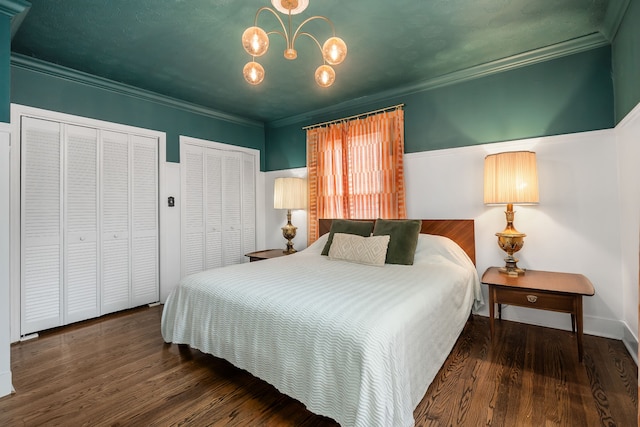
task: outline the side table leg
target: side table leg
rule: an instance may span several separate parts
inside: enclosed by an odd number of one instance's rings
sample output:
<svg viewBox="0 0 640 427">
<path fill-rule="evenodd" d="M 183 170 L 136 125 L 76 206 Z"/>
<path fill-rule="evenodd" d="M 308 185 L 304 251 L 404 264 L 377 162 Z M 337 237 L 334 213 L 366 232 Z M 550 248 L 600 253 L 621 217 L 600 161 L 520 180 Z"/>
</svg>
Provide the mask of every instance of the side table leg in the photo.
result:
<svg viewBox="0 0 640 427">
<path fill-rule="evenodd" d="M 571 313 L 571 319 L 572 333 L 575 333 L 576 319 L 576 317 L 574 313 Z"/>
<path fill-rule="evenodd" d="M 575 302 L 576 312 L 575 314 L 577 330 L 576 337 L 577 335 L 578 353 L 579 362 L 583 362 L 583 314 L 582 297 L 583 296 L 579 295 L 575 297 Z"/>
<path fill-rule="evenodd" d="M 494 299 L 495 301 L 494 292 L 494 288 L 493 286 L 489 286 L 489 300 L 490 322 L 490 329 L 491 339 L 493 339 L 494 335 L 494 320 L 495 314 Z"/>
</svg>

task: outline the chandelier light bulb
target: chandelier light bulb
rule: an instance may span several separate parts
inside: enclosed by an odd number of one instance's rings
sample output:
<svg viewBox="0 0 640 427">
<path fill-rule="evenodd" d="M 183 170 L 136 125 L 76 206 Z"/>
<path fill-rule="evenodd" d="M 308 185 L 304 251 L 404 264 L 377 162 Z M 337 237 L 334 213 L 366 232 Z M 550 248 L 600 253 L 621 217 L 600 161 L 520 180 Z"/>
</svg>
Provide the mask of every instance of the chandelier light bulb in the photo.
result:
<svg viewBox="0 0 640 427">
<path fill-rule="evenodd" d="M 268 51 L 269 43 L 269 39 L 267 33 L 261 28 L 256 26 L 252 26 L 245 30 L 242 36 L 242 43 L 244 48 L 246 52 L 253 56 L 261 56 Z"/>
<path fill-rule="evenodd" d="M 323 44 L 322 51 L 324 59 L 331 65 L 337 65 L 343 62 L 346 57 L 347 53 L 347 46 L 345 42 L 340 38 L 335 36 L 330 38 Z"/>
<path fill-rule="evenodd" d="M 335 79 L 335 73 L 334 69 L 330 66 L 325 64 L 318 67 L 315 73 L 315 79 L 318 85 L 322 87 L 330 87 L 334 83 Z"/>
<path fill-rule="evenodd" d="M 263 81 L 265 74 L 264 68 L 258 63 L 254 61 L 251 61 L 246 64 L 243 69 L 243 76 L 247 82 L 253 85 L 258 85 Z"/>
</svg>

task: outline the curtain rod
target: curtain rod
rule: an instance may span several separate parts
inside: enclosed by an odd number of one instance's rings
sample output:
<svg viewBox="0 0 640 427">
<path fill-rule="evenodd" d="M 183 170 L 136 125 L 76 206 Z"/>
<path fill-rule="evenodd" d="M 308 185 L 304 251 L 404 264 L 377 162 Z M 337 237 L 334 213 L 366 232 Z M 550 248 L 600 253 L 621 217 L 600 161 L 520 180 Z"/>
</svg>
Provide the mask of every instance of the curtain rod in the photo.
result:
<svg viewBox="0 0 640 427">
<path fill-rule="evenodd" d="M 316 124 L 303 127 L 302 130 L 306 130 L 327 125 L 344 121 L 358 118 L 363 116 L 367 116 L 373 114 L 403 107 L 405 104 L 404 103 L 391 106 L 371 111 L 364 113 L 359 114 L 344 118 L 338 119 Z"/>
</svg>

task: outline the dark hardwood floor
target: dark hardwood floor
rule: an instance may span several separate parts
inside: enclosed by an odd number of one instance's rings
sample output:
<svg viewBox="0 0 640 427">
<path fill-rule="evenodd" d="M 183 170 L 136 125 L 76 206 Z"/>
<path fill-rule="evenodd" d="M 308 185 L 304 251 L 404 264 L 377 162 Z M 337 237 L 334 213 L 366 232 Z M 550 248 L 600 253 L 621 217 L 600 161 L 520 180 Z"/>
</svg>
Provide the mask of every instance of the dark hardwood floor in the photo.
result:
<svg viewBox="0 0 640 427">
<path fill-rule="evenodd" d="M 13 383 L 18 393 L 0 399 L 0 426 L 85 426 L 336 426 L 332 420 L 312 414 L 300 403 L 277 392 L 273 387 L 224 361 L 186 347 L 164 344 L 159 329 L 162 307 L 138 309 L 42 333 L 39 338 L 13 345 L 11 350 Z M 476 316 L 467 324 L 455 347 L 415 412 L 416 426 L 628 426 L 637 424 L 637 367 L 620 341 L 584 336 L 584 364 L 578 364 L 575 337 L 568 332 L 508 322 L 498 322 L 494 344 L 490 343 L 488 318 Z"/>
</svg>

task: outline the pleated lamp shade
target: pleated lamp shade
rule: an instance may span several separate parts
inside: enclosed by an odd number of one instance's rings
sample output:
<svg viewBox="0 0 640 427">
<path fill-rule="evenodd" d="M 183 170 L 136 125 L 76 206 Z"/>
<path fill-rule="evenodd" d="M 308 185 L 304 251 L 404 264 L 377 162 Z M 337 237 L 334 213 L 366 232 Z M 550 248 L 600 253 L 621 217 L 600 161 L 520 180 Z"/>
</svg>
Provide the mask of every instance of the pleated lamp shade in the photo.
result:
<svg viewBox="0 0 640 427">
<path fill-rule="evenodd" d="M 484 203 L 489 205 L 494 204 L 535 204 L 539 202 L 538 179 L 535 153 L 528 151 L 517 151 L 494 154 L 486 156 L 484 166 Z"/>
<path fill-rule="evenodd" d="M 276 178 L 274 188 L 274 209 L 305 209 L 307 205 L 307 187 L 306 180 L 302 178 L 290 177 L 283 178 Z"/>
</svg>

